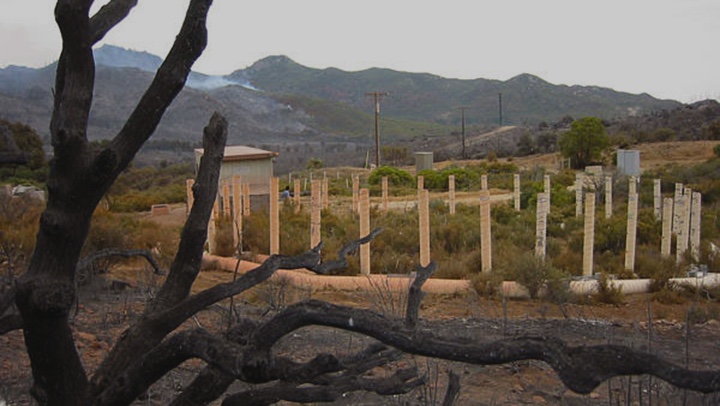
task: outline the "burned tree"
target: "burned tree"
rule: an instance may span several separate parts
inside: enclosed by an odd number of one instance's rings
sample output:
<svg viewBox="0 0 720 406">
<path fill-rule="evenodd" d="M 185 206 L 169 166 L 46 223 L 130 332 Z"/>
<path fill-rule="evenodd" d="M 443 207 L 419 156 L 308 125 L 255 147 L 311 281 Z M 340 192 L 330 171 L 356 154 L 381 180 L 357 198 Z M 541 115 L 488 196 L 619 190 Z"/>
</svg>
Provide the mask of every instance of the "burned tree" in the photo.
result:
<svg viewBox="0 0 720 406">
<path fill-rule="evenodd" d="M 338 259 L 321 263 L 318 247 L 298 256 L 273 255 L 253 270 L 231 281 L 191 295 L 190 289 L 199 272 L 207 226 L 217 189 L 218 174 L 227 134 L 227 121 L 219 114 L 213 115 L 203 133 L 204 153 L 193 189 L 195 202 L 182 232 L 180 247 L 162 287 L 137 320 L 119 336 L 112 350 L 95 371 L 86 371 L 77 351 L 69 323 L 69 312 L 76 300 L 76 283 L 79 255 L 96 205 L 154 131 L 168 106 L 183 87 L 193 63 L 206 45 L 206 17 L 212 0 L 190 0 L 181 30 L 150 86 L 117 135 L 101 151 L 94 150 L 88 141 L 87 126 L 94 87 L 94 61 L 91 47 L 129 14 L 137 0 L 112 0 L 90 17 L 91 0 L 58 0 L 54 12 L 64 43 L 57 67 L 51 131 L 54 154 L 48 186 L 48 200 L 29 267 L 12 288 L 1 291 L 0 315 L 15 304 L 20 317 L 10 313 L 0 319 L 0 333 L 22 328 L 34 378 L 33 395 L 40 404 L 63 405 L 127 405 L 186 359 L 198 358 L 207 365 L 172 403 L 177 405 L 204 404 L 224 396 L 224 404 L 268 404 L 283 400 L 302 402 L 330 401 L 357 389 L 385 395 L 404 393 L 424 382 L 415 368 L 399 368 L 392 375 L 376 379 L 365 372 L 396 359 L 401 352 L 477 364 L 499 364 L 534 358 L 548 363 L 570 389 L 585 394 L 612 376 L 649 373 L 682 388 L 711 393 L 720 389 L 720 371 L 689 371 L 647 354 L 619 346 L 571 347 L 555 338 L 527 337 L 484 343 L 441 337 L 416 328 L 423 283 L 435 267 L 421 268 L 409 294 L 406 320 L 398 323 L 371 311 L 315 301 L 296 303 L 264 322 L 240 319 L 226 331 L 180 328 L 185 321 L 215 303 L 232 297 L 268 280 L 277 269 L 307 268 L 321 274 L 346 265 L 345 255 L 375 236 L 376 232 L 341 249 Z M 302 327 L 314 325 L 327 326 L 368 335 L 379 342 L 345 358 L 322 353 L 303 363 L 271 351 L 281 338 Z M 228 386 L 236 380 L 267 384 L 227 395 Z M 457 383 L 447 391 L 450 403 L 457 392 Z"/>
</svg>

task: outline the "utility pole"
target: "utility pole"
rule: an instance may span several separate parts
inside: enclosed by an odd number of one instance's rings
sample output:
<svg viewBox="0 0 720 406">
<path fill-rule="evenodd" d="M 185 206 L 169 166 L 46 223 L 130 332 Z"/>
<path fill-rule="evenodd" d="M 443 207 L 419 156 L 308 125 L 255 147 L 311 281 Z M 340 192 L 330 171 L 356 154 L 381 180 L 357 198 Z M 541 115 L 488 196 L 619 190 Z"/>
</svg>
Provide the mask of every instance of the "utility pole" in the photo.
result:
<svg viewBox="0 0 720 406">
<path fill-rule="evenodd" d="M 465 121 L 465 110 L 469 107 L 465 106 L 459 106 L 461 107 L 457 107 L 461 110 L 461 124 L 462 146 L 462 159 L 467 159 L 466 150 L 466 142 Z"/>
<path fill-rule="evenodd" d="M 375 163 L 377 169 L 380 165 L 380 156 L 379 133 L 379 123 L 380 105 L 380 101 L 382 97 L 390 95 L 386 92 L 373 91 L 375 92 L 366 93 L 366 96 L 372 96 L 374 101 L 375 111 Z"/>
</svg>

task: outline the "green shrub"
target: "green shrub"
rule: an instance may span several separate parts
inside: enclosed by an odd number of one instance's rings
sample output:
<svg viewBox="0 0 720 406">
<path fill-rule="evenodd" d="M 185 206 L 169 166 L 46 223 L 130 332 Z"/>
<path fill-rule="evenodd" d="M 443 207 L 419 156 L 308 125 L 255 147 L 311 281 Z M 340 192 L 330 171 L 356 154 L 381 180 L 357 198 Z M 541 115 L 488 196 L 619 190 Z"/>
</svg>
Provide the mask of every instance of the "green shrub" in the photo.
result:
<svg viewBox="0 0 720 406">
<path fill-rule="evenodd" d="M 601 273 L 598 280 L 597 287 L 597 291 L 592 295 L 592 299 L 597 302 L 605 304 L 609 304 L 617 306 L 622 304 L 625 302 L 625 298 L 621 286 L 615 286 L 610 280 L 606 273 Z"/>
<path fill-rule="evenodd" d="M 409 173 L 401 169 L 387 166 L 382 166 L 373 170 L 368 179 L 368 183 L 372 185 L 378 185 L 382 183 L 382 177 L 388 177 L 388 184 L 392 186 L 401 187 L 415 187 L 415 180 Z"/>
</svg>

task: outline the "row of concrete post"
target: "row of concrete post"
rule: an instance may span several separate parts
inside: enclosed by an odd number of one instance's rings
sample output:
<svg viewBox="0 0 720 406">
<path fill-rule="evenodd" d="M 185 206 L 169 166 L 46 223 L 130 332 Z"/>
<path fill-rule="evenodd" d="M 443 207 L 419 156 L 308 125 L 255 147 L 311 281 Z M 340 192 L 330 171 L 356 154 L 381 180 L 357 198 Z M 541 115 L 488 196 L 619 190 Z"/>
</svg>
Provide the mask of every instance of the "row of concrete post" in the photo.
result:
<svg viewBox="0 0 720 406">
<path fill-rule="evenodd" d="M 656 219 L 662 221 L 661 256 L 670 257 L 672 236 L 676 235 L 676 260 L 680 263 L 689 248 L 693 260 L 698 261 L 700 252 L 701 195 L 678 183 L 673 198 L 662 198 L 660 179 L 655 179 L 653 185 L 653 211 Z M 222 213 L 233 221 L 233 241 L 238 248 L 241 244 L 242 218 L 250 213 L 250 196 L 248 184 L 243 184 L 241 177 L 235 176 L 231 179 L 222 181 L 219 190 L 219 198 L 213 211 L 213 220 L 219 216 L 218 201 L 222 202 Z M 578 173 L 575 180 L 576 203 L 576 217 L 584 216 L 584 236 L 582 270 L 583 276 L 593 275 L 593 252 L 595 228 L 596 196 L 595 192 L 585 192 L 585 174 Z M 492 268 L 491 202 L 487 176 L 483 175 L 481 179 L 480 203 L 481 261 L 482 272 L 490 272 Z M 315 247 L 321 241 L 321 210 L 329 207 L 328 179 L 311 179 L 310 208 L 310 246 Z M 537 194 L 535 255 L 544 260 L 546 256 L 548 216 L 551 210 L 551 181 L 549 175 L 544 175 L 544 192 Z M 630 177 L 628 187 L 627 222 L 626 246 L 624 266 L 627 271 L 634 271 L 638 208 L 637 178 Z M 425 267 L 430 261 L 429 193 L 424 187 L 424 179 L 419 175 L 417 186 L 418 190 L 417 203 L 418 211 L 420 264 Z M 359 176 L 352 176 L 352 209 L 359 217 L 360 238 L 370 233 L 370 205 L 369 190 L 360 186 Z M 272 178 L 269 186 L 270 254 L 278 254 L 280 250 L 279 195 L 278 178 Z M 612 176 L 605 176 L 605 217 L 610 218 L 612 214 Z M 370 274 L 370 244 L 364 244 L 360 251 L 360 268 L 362 274 Z M 516 173 L 513 177 L 513 208 L 520 211 L 520 176 Z M 452 174 L 449 178 L 448 203 L 450 215 L 455 214 L 455 179 Z M 386 176 L 382 180 L 382 195 L 380 208 L 386 212 L 389 208 L 388 180 Z M 301 210 L 301 180 L 294 179 L 294 210 Z M 208 239 L 210 252 L 215 252 L 215 221 L 210 221 Z M 192 180 L 188 180 L 188 211 L 192 204 Z"/>
</svg>

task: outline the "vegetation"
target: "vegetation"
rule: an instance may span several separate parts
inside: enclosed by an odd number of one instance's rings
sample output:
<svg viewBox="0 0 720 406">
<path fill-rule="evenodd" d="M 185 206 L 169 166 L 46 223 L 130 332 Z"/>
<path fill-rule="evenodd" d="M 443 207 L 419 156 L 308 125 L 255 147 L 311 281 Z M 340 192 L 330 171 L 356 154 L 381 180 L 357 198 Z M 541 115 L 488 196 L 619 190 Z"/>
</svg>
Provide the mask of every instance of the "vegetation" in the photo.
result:
<svg viewBox="0 0 720 406">
<path fill-rule="evenodd" d="M 593 163 L 597 163 L 601 157 L 603 152 L 609 147 L 610 142 L 605 130 L 603 122 L 597 117 L 586 117 L 573 122 L 570 129 L 562 134 L 558 142 L 560 152 L 567 158 L 571 158 L 571 164 L 573 168 L 583 168 Z"/>
<path fill-rule="evenodd" d="M 11 136 L 10 140 L 0 135 L 0 153 L 6 152 L 10 152 L 11 148 L 17 148 L 24 157 L 26 162 L 22 164 L 9 165 L 5 166 L 0 165 L 0 183 L 42 185 L 47 179 L 48 166 L 43 148 L 43 141 L 37 132 L 27 125 L 20 123 L 11 123 L 5 120 L 0 119 L 0 127 L 7 129 Z"/>
</svg>

